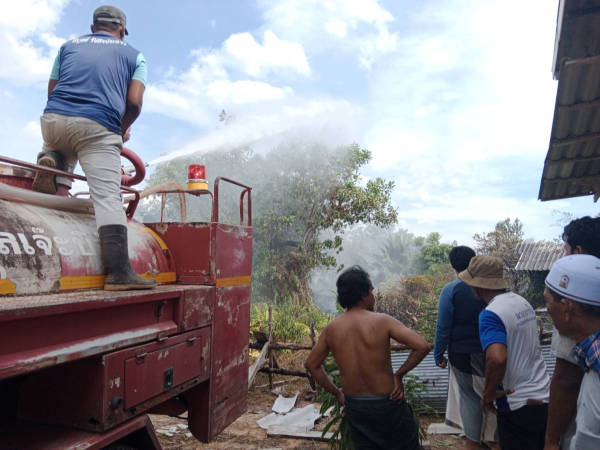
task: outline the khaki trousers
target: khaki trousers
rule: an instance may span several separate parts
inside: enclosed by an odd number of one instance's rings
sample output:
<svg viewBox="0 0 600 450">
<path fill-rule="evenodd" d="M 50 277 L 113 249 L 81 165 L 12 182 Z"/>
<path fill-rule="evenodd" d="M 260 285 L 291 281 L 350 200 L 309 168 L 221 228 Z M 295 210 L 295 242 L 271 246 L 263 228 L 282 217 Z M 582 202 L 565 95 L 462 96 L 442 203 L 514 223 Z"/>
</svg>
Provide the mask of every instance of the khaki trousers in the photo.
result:
<svg viewBox="0 0 600 450">
<path fill-rule="evenodd" d="M 97 224 L 98 228 L 105 225 L 125 225 L 126 219 L 123 207 L 123 198 L 120 190 L 121 182 L 121 161 L 120 156 L 123 146 L 122 136 L 111 131 L 99 123 L 87 118 L 50 113 L 46 113 L 40 118 L 44 152 L 55 151 L 62 155 L 68 167 L 68 171 L 72 173 L 78 161 L 80 163 L 87 180 L 94 207 Z"/>
</svg>

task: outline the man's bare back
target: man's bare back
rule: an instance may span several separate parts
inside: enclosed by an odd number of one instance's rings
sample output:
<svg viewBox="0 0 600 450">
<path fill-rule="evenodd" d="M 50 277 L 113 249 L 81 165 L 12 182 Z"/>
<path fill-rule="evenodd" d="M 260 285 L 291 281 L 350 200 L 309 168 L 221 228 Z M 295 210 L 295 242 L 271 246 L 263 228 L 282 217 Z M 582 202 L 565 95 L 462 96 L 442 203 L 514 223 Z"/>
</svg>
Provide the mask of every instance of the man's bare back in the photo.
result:
<svg viewBox="0 0 600 450">
<path fill-rule="evenodd" d="M 420 449 L 417 426 L 410 408 L 404 400 L 403 376 L 418 364 L 430 351 L 430 345 L 421 337 L 390 316 L 373 312 L 374 306 L 373 286 L 368 273 L 357 265 L 341 273 L 336 284 L 338 292 L 338 303 L 347 310 L 324 329 L 304 365 L 317 383 L 337 398 L 341 406 L 345 405 L 346 418 L 355 448 L 399 449 L 414 450 Z M 391 364 L 390 338 L 411 348 L 410 355 L 402 366 L 394 374 Z M 322 365 L 331 351 L 340 371 L 343 393 L 329 378 Z"/>
<path fill-rule="evenodd" d="M 345 312 L 329 324 L 322 332 L 305 365 L 317 383 L 336 396 L 343 403 L 343 396 L 328 378 L 321 365 L 331 350 L 340 371 L 344 395 L 390 395 L 390 398 L 400 400 L 404 399 L 402 377 L 418 364 L 430 351 L 430 346 L 422 337 L 406 327 L 398 320 L 390 316 L 373 312 L 374 300 L 372 283 L 368 280 L 368 291 Z M 390 338 L 401 344 L 407 345 L 411 350 L 409 357 L 399 370 L 394 375 L 391 363 Z"/>
<path fill-rule="evenodd" d="M 339 368 L 345 395 L 361 395 L 365 394 L 382 395 L 389 395 L 394 388 L 393 373 L 391 362 L 389 316 L 375 313 L 366 310 L 353 308 L 346 312 L 329 324 L 324 332 L 327 345 L 331 350 Z"/>
</svg>

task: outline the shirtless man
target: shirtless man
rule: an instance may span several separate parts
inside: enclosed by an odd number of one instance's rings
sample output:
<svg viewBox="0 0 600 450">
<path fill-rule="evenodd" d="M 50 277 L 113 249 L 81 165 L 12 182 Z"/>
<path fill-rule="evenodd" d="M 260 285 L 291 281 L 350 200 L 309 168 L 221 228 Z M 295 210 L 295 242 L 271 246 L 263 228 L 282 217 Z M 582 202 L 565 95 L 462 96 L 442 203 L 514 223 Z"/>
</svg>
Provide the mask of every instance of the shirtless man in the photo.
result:
<svg viewBox="0 0 600 450">
<path fill-rule="evenodd" d="M 390 316 L 373 312 L 374 305 L 373 286 L 367 272 L 357 265 L 341 273 L 337 281 L 338 303 L 347 310 L 324 329 L 304 365 L 315 381 L 334 396 L 345 409 L 352 440 L 356 449 L 396 449 L 419 450 L 418 428 L 409 405 L 405 402 L 403 376 L 419 364 L 430 351 L 430 345 L 421 337 Z M 405 363 L 394 374 L 391 363 L 390 338 L 409 347 L 411 351 Z M 343 394 L 328 377 L 321 365 L 331 350 L 340 371 Z"/>
</svg>

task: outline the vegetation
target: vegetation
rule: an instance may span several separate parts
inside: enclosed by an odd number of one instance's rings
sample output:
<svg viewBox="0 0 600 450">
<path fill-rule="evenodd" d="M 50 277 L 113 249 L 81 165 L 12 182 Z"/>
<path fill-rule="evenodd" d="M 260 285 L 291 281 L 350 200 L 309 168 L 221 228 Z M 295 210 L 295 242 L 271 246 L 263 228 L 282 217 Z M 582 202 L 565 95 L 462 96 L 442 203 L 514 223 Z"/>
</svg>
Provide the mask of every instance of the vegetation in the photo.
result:
<svg viewBox="0 0 600 450">
<path fill-rule="evenodd" d="M 518 218 L 513 222 L 508 218 L 503 221 L 498 222 L 493 231 L 487 233 L 475 234 L 473 237 L 476 243 L 474 250 L 479 254 L 491 255 L 500 259 L 503 261 L 506 269 L 513 269 L 518 261 L 518 255 L 516 251 L 517 246 L 524 241 L 523 224 Z"/>
<path fill-rule="evenodd" d="M 344 408 L 338 403 L 336 397 L 331 394 L 326 390 L 322 390 L 318 398 L 322 403 L 320 413 L 323 414 L 333 407 L 331 414 L 332 419 L 323 430 L 322 437 L 333 427 L 337 424 L 337 428 L 334 432 L 332 437 L 329 442 L 329 446 L 333 449 L 340 450 L 354 449 L 350 436 L 350 433 Z M 341 389 L 341 377 L 336 362 L 330 354 L 323 365 L 323 366 L 329 377 L 336 386 Z"/>
<path fill-rule="evenodd" d="M 332 316 L 326 314 L 313 304 L 306 305 L 295 301 L 290 301 L 273 305 L 272 309 L 273 319 L 273 333 L 274 341 L 279 342 L 284 342 L 301 343 L 307 341 L 310 337 L 310 321 L 313 320 L 315 330 L 318 333 L 323 330 L 332 318 Z M 256 331 L 261 331 L 268 335 L 268 305 L 265 301 L 253 305 L 251 309 L 251 323 L 250 328 L 251 332 Z"/>
<path fill-rule="evenodd" d="M 376 295 L 376 310 L 390 315 L 398 319 L 407 326 L 417 331 L 429 342 L 433 342 L 435 334 L 435 327 L 437 319 L 437 308 L 439 296 L 442 288 L 448 283 L 455 279 L 454 271 L 449 264 L 441 264 L 433 266 L 424 274 L 400 278 L 398 283 L 392 283 L 381 286 Z"/>
<path fill-rule="evenodd" d="M 432 232 L 425 237 L 419 237 L 414 240 L 419 249 L 417 255 L 415 268 L 417 273 L 426 273 L 437 266 L 449 263 L 448 256 L 449 253 L 452 248 L 458 245 L 456 241 L 449 243 L 441 243 L 442 234 L 436 232 Z"/>
</svg>

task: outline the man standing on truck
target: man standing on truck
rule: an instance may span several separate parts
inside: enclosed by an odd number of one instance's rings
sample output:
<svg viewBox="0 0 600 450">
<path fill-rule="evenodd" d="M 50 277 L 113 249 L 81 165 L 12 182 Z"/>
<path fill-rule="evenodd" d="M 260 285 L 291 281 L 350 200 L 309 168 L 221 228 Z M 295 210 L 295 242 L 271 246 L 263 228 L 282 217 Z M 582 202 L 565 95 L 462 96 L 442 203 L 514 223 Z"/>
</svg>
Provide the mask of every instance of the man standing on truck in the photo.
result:
<svg viewBox="0 0 600 450">
<path fill-rule="evenodd" d="M 356 449 L 397 449 L 420 450 L 418 428 L 404 394 L 403 376 L 419 364 L 430 351 L 430 346 L 424 339 L 397 320 L 385 314 L 374 313 L 373 285 L 367 272 L 357 265 L 341 273 L 337 281 L 338 303 L 347 310 L 323 330 L 305 365 L 315 381 L 337 398 L 338 402 L 345 407 L 351 438 Z M 391 363 L 390 338 L 412 349 L 405 363 L 394 374 Z M 322 365 L 331 350 L 340 372 L 343 392 L 329 379 Z"/>
<path fill-rule="evenodd" d="M 48 101 L 41 120 L 41 129 L 44 142 L 42 151 L 38 156 L 38 165 L 73 172 L 78 160 L 87 179 L 94 207 L 100 240 L 102 264 L 108 273 L 104 286 L 105 290 L 147 289 L 155 286 L 155 281 L 141 278 L 131 267 L 128 252 L 126 220 L 121 192 L 121 164 L 120 155 L 124 142 L 128 141 L 131 126 L 140 114 L 147 75 L 146 62 L 142 54 L 124 41 L 127 31 L 125 14 L 114 6 L 101 6 L 94 11 L 90 34 L 67 41 L 60 49 L 51 72 L 48 88 Z M 38 171 L 32 187 L 37 191 L 55 195 L 57 188 L 56 177 L 48 172 Z"/>
</svg>

